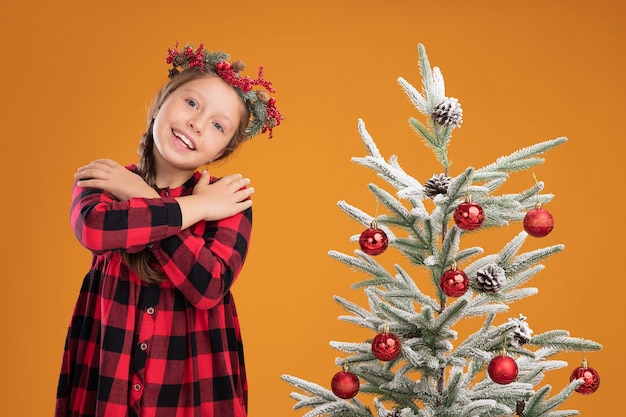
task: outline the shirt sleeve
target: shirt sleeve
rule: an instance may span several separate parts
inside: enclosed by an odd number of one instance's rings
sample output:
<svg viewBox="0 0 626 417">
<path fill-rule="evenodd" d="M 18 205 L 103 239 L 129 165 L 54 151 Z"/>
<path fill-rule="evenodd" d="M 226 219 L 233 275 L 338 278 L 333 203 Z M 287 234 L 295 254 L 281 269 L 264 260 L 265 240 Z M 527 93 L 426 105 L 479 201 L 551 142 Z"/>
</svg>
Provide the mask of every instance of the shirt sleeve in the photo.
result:
<svg viewBox="0 0 626 417">
<path fill-rule="evenodd" d="M 180 232 L 182 224 L 182 215 L 180 207 L 174 198 L 132 198 L 123 202 L 118 201 L 110 194 L 99 189 L 78 187 L 74 184 L 70 214 L 70 221 L 75 234 L 82 245 L 96 254 L 122 249 L 132 252 L 137 252 L 145 248 L 149 244 Z"/>
<path fill-rule="evenodd" d="M 251 232 L 252 216 L 252 211 L 250 207 L 243 212 L 222 220 L 209 222 L 202 221 L 176 234 L 150 246 L 152 251 L 166 276 L 197 309 L 209 309 L 217 305 L 228 292 L 233 284 L 243 265 L 248 249 Z"/>
</svg>

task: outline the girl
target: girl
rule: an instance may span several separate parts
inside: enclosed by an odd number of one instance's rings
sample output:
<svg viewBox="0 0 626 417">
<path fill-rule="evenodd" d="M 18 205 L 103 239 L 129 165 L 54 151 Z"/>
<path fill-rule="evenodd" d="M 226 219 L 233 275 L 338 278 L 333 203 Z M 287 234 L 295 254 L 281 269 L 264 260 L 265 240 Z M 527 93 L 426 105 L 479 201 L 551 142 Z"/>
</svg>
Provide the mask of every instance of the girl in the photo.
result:
<svg viewBox="0 0 626 417">
<path fill-rule="evenodd" d="M 170 80 L 159 93 L 149 114 L 147 131 L 141 139 L 138 164 L 124 167 L 111 160 L 100 159 L 78 169 L 71 203 L 71 223 L 80 242 L 93 253 L 91 268 L 84 281 L 68 332 L 58 388 L 55 416 L 245 417 L 247 412 L 247 386 L 239 324 L 230 289 L 242 267 L 248 248 L 252 220 L 249 180 L 239 175 L 230 175 L 218 180 L 195 170 L 200 166 L 227 157 L 242 142 L 258 133 L 271 132 L 282 118 L 267 92 L 253 87 L 261 86 L 272 93 L 271 83 L 263 79 L 262 68 L 257 79 L 240 76 L 241 63 L 228 64 L 228 54 L 187 46 L 180 51 L 169 49 L 166 62 L 171 63 Z"/>
</svg>

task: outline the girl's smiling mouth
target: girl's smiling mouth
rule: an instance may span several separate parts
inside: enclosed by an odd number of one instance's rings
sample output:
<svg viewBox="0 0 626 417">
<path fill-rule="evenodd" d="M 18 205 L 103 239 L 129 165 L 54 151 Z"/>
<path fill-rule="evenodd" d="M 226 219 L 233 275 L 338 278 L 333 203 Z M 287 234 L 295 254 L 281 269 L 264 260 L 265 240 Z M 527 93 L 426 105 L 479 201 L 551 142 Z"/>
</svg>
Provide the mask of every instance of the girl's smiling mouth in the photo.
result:
<svg viewBox="0 0 626 417">
<path fill-rule="evenodd" d="M 172 130 L 173 135 L 177 137 L 184 146 L 191 150 L 195 150 L 195 148 L 193 142 L 182 133 L 175 130 Z"/>
</svg>

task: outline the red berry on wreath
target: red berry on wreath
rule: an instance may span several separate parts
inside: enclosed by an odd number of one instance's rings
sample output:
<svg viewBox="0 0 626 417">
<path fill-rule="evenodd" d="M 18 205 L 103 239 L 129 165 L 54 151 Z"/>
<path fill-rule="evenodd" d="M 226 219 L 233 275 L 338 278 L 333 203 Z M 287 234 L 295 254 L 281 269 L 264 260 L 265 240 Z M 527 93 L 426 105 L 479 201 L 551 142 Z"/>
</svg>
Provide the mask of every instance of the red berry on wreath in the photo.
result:
<svg viewBox="0 0 626 417">
<path fill-rule="evenodd" d="M 455 264 L 452 268 L 444 272 L 440 279 L 440 287 L 445 295 L 449 297 L 459 297 L 465 294 L 469 287 L 470 282 L 468 277 L 462 270 L 456 269 Z"/>
<path fill-rule="evenodd" d="M 387 236 L 383 230 L 378 228 L 376 223 L 377 222 L 373 221 L 370 227 L 361 233 L 359 240 L 360 247 L 366 254 L 371 255 L 378 255 L 384 252 L 388 245 L 388 240 Z"/>
<path fill-rule="evenodd" d="M 549 211 L 542 209 L 540 204 L 537 204 L 535 208 L 527 212 L 524 218 L 523 223 L 525 231 L 530 235 L 534 237 L 543 237 L 549 234 L 553 229 L 554 225 L 554 221 L 553 217 Z"/>
<path fill-rule="evenodd" d="M 401 349 L 401 342 L 397 335 L 391 333 L 385 328 L 382 333 L 377 334 L 372 343 L 372 352 L 376 358 L 382 361 L 391 361 L 399 356 Z"/>
<path fill-rule="evenodd" d="M 455 210 L 453 217 L 456 225 L 463 230 L 470 231 L 477 229 L 482 225 L 485 219 L 484 211 L 479 204 L 471 202 L 471 198 L 467 197 L 465 202 L 461 203 Z"/>
<path fill-rule="evenodd" d="M 572 373 L 570 377 L 570 382 L 576 379 L 583 379 L 583 384 L 578 387 L 575 391 L 582 394 L 586 395 L 594 393 L 599 387 L 600 383 L 600 377 L 598 373 L 594 368 L 588 367 L 587 361 L 583 360 L 581 366 L 575 369 Z"/>
<path fill-rule="evenodd" d="M 503 355 L 499 355 L 492 359 L 488 367 L 488 373 L 491 379 L 498 384 L 505 385 L 514 381 L 518 374 L 518 367 L 516 361 L 511 357 Z"/>
<path fill-rule="evenodd" d="M 343 399 L 349 399 L 353 397 L 358 393 L 360 386 L 358 378 L 354 373 L 348 371 L 346 366 L 344 370 L 339 372 L 334 375 L 331 381 L 331 388 L 333 393 L 337 396 Z"/>
</svg>

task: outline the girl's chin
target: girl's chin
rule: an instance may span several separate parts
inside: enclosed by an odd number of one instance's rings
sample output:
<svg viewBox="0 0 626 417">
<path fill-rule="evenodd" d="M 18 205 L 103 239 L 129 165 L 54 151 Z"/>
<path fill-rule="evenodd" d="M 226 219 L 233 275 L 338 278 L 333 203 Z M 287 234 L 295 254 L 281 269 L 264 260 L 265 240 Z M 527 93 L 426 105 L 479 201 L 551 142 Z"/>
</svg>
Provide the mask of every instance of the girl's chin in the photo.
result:
<svg viewBox="0 0 626 417">
<path fill-rule="evenodd" d="M 181 157 L 181 155 L 166 155 L 164 156 L 160 156 L 160 160 L 157 164 L 157 169 L 162 169 L 175 170 L 187 172 L 193 172 L 199 167 L 203 165 L 202 161 L 196 161 Z"/>
</svg>

